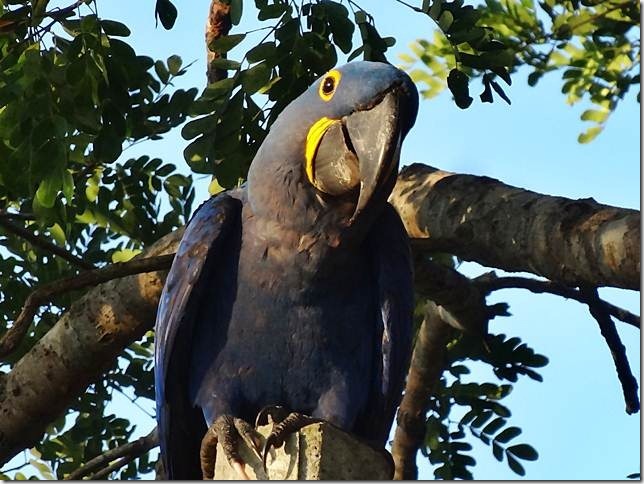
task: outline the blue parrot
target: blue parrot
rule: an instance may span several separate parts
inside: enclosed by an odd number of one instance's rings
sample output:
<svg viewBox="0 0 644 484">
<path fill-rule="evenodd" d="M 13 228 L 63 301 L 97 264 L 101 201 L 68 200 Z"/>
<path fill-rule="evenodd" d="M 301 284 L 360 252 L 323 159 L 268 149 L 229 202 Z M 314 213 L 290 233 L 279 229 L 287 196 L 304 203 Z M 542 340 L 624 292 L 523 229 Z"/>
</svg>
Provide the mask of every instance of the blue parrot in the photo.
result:
<svg viewBox="0 0 644 484">
<path fill-rule="evenodd" d="M 155 377 L 157 417 L 163 463 L 168 479 L 212 478 L 213 457 L 207 455 L 219 440 L 230 463 L 245 477 L 237 446 L 240 437 L 253 437 L 251 424 L 264 408 L 286 408 L 285 425 L 275 427 L 268 442 L 278 446 L 286 432 L 293 431 L 314 420 L 324 420 L 383 449 L 401 396 L 411 349 L 413 298 L 411 255 L 407 235 L 400 218 L 387 199 L 397 179 L 401 143 L 416 120 L 419 93 L 406 73 L 386 63 L 353 62 L 328 72 L 283 110 L 252 161 L 245 186 L 208 199 L 195 213 L 185 231 L 162 293 L 156 322 Z"/>
</svg>

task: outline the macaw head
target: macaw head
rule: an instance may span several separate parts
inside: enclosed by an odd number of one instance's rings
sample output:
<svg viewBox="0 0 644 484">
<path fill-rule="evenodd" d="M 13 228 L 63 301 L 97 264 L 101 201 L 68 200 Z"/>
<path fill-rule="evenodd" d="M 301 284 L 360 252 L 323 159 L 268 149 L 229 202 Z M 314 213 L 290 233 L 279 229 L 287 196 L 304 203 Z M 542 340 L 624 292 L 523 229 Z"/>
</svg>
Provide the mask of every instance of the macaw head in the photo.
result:
<svg viewBox="0 0 644 484">
<path fill-rule="evenodd" d="M 271 128 L 250 167 L 248 182 L 248 197 L 254 212 L 274 217 L 280 223 L 300 226 L 323 223 L 349 227 L 359 222 L 365 212 L 374 212 L 383 206 L 395 183 L 398 171 L 401 143 L 415 122 L 418 109 L 418 94 L 414 84 L 406 73 L 388 64 L 364 61 L 351 63 L 329 71 L 284 109 Z"/>
</svg>

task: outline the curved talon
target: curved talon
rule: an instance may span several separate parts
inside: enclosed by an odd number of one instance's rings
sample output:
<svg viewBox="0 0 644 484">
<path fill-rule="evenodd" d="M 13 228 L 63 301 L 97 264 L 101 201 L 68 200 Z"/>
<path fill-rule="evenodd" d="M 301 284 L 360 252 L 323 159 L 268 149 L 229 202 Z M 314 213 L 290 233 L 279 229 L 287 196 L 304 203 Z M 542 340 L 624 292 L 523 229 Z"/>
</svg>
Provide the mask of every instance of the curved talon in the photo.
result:
<svg viewBox="0 0 644 484">
<path fill-rule="evenodd" d="M 267 465 L 267 458 L 270 451 L 271 447 L 279 448 L 284 442 L 279 439 L 274 433 L 274 429 L 269 436 L 265 441 L 262 450 L 262 461 L 264 473 L 268 476 Z"/>
<path fill-rule="evenodd" d="M 310 424 L 323 421 L 321 419 L 312 417 L 296 412 L 292 412 L 278 422 L 274 420 L 273 424 L 273 428 L 270 434 L 267 438 L 262 449 L 262 460 L 264 472 L 268 477 L 267 466 L 267 457 L 271 447 L 279 448 L 284 444 L 285 438 L 288 434 L 294 433 L 298 431 L 302 428 Z M 281 409 L 282 407 L 277 407 Z"/>
<path fill-rule="evenodd" d="M 208 429 L 202 440 L 200 452 L 200 457 L 203 479 L 208 480 L 213 479 L 215 465 L 217 444 L 220 443 L 224 454 L 229 464 L 234 470 L 241 480 L 251 480 L 244 468 L 245 463 L 238 453 L 239 438 L 250 441 L 259 458 L 258 448 L 259 444 L 257 437 L 253 433 L 253 428 L 246 422 L 241 419 L 228 415 L 222 415 L 216 419 Z"/>
<path fill-rule="evenodd" d="M 288 414 L 286 408 L 280 405 L 266 405 L 259 411 L 256 417 L 255 424 L 255 429 L 261 425 L 266 425 L 271 422 L 276 423 L 281 422 Z M 271 420 L 269 422 L 269 416 Z"/>
</svg>

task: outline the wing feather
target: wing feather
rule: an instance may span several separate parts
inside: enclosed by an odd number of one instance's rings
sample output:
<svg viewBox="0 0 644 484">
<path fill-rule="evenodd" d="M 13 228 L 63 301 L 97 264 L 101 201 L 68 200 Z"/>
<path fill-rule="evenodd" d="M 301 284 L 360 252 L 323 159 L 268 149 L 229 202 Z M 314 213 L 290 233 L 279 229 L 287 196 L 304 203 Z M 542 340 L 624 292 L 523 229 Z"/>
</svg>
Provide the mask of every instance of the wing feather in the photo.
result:
<svg viewBox="0 0 644 484">
<path fill-rule="evenodd" d="M 375 224 L 369 236 L 378 289 L 378 315 L 381 332 L 381 337 L 376 343 L 378 347 L 376 353 L 380 360 L 376 364 L 377 370 L 374 385 L 374 408 L 377 418 L 372 420 L 377 438 L 384 444 L 389 434 L 390 426 L 401 398 L 411 353 L 414 301 L 412 260 L 408 237 L 399 215 L 388 203 L 382 214 Z"/>
<path fill-rule="evenodd" d="M 188 397 L 188 376 L 195 311 L 200 302 L 199 287 L 200 281 L 210 276 L 206 267 L 210 268 L 213 257 L 226 257 L 221 252 L 229 235 L 240 222 L 241 202 L 224 193 L 207 201 L 197 210 L 186 229 L 167 277 L 158 308 L 155 332 L 155 392 L 160 444 L 165 471 L 168 478 L 201 479 L 198 456 L 201 437 L 205 432 L 205 423 L 200 409 L 194 408 Z"/>
</svg>

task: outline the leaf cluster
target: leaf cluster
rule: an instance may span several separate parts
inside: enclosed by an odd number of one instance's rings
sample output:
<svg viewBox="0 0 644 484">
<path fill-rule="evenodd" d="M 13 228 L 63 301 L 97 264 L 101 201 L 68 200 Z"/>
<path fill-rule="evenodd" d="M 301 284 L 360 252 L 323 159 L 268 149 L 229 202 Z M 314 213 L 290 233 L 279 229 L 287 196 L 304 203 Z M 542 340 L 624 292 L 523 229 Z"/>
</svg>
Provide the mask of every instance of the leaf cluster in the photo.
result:
<svg viewBox="0 0 644 484">
<path fill-rule="evenodd" d="M 191 176 L 180 173 L 175 165 L 148 156 L 126 159 L 127 149 L 135 143 L 157 140 L 184 122 L 197 94 L 197 89 L 175 89 L 172 82 L 187 71 L 178 55 L 161 62 L 139 54 L 124 40 L 131 32 L 125 24 L 98 17 L 94 1 L 77 2 L 65 7 L 52 7 L 48 1 L 0 1 L 0 216 L 41 240 L 55 245 L 90 265 L 99 266 L 129 259 L 155 240 L 185 223 L 191 213 L 194 194 Z M 152 397 L 151 353 L 152 335 L 128 349 L 105 376 L 93 386 L 52 426 L 26 462 L 35 477 L 63 477 L 89 459 L 129 440 L 135 427 L 127 419 L 113 415 L 111 404 L 113 392 L 123 393 L 134 401 Z M 0 336 L 10 327 L 33 287 L 77 274 L 79 268 L 4 227 L 0 232 L 0 274 Z M 80 295 L 74 292 L 55 297 L 47 307 L 42 307 L 30 330 L 15 352 L 2 362 L 2 371 L 7 371 L 32 347 Z M 122 477 L 133 477 L 152 469 L 146 455 L 120 472 Z M 157 14 L 167 24 L 167 1 L 158 1 Z M 27 478 L 28 470 L 11 477 Z"/>
<path fill-rule="evenodd" d="M 511 470 L 521 476 L 525 475 L 524 461 L 535 461 L 539 454 L 530 444 L 513 440 L 522 433 L 520 428 L 510 423 L 512 411 L 501 402 L 511 393 L 520 376 L 526 376 L 537 381 L 543 381 L 537 370 L 548 363 L 548 359 L 535 351 L 517 337 L 509 337 L 504 334 L 487 335 L 484 339 L 478 336 L 455 332 L 447 345 L 446 368 L 430 400 L 424 431 L 424 444 L 420 450 L 433 466 L 434 476 L 438 479 L 474 479 L 473 468 L 477 461 L 471 454 L 472 446 L 469 440 L 475 438 L 491 448 L 492 453 L 499 462 L 505 461 Z M 479 372 L 489 367 L 498 380 L 491 382 L 471 381 L 472 368 Z M 416 320 L 422 316 L 421 304 L 417 304 Z"/>
<path fill-rule="evenodd" d="M 426 87 L 420 91 L 427 99 L 435 96 L 448 86 L 458 107 L 467 108 L 473 100 L 469 93 L 470 79 L 480 78 L 484 88 L 480 96 L 481 102 L 492 102 L 494 93 L 509 103 L 509 99 L 497 78 L 511 85 L 510 75 L 522 66 L 529 67 L 528 84 L 534 86 L 545 73 L 560 72 L 563 82 L 562 91 L 570 105 L 583 99 L 595 105 L 581 114 L 581 120 L 594 124 L 578 137 L 579 143 L 588 143 L 600 133 L 610 115 L 632 87 L 640 83 L 640 42 L 638 32 L 640 16 L 640 3 L 626 0 L 544 0 L 537 2 L 522 0 L 487 0 L 479 6 L 464 5 L 462 0 L 425 0 L 416 10 L 430 17 L 439 26 L 431 42 L 421 39 L 411 45 L 411 54 L 401 56 L 415 81 Z"/>
</svg>

